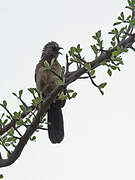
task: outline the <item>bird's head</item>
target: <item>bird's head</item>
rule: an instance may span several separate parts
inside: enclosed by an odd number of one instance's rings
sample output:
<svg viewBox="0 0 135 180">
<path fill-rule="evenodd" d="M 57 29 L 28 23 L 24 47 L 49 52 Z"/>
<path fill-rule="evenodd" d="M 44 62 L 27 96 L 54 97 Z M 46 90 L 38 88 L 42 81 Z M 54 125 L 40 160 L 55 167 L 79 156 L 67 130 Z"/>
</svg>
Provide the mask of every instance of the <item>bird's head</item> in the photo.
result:
<svg viewBox="0 0 135 180">
<path fill-rule="evenodd" d="M 53 58 L 57 58 L 59 54 L 60 54 L 62 53 L 58 51 L 61 49 L 62 49 L 64 48 L 60 47 L 59 46 L 56 42 L 52 41 L 48 43 L 44 46 L 42 56 L 42 58 L 46 58 L 46 60 L 51 60 Z"/>
</svg>

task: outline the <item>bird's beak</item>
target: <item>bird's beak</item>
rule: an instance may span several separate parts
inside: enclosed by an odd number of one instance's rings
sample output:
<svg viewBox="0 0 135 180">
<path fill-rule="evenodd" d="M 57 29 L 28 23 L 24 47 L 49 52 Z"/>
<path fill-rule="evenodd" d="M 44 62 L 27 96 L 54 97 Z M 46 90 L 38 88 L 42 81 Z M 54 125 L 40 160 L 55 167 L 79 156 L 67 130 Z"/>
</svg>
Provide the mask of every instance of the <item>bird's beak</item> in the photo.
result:
<svg viewBox="0 0 135 180">
<path fill-rule="evenodd" d="M 64 55 L 60 52 L 59 51 L 60 49 L 64 49 L 61 47 L 59 47 L 58 52 L 59 54 Z"/>
<path fill-rule="evenodd" d="M 59 46 L 59 50 L 64 48 L 60 47 Z"/>
</svg>

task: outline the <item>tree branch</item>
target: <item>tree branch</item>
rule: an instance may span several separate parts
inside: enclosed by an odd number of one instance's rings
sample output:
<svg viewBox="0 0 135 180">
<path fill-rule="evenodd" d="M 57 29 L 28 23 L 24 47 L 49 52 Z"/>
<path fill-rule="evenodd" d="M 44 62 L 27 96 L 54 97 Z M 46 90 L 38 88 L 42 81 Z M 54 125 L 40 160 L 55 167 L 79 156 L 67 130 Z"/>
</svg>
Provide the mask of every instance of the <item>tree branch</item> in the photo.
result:
<svg viewBox="0 0 135 180">
<path fill-rule="evenodd" d="M 84 66 L 81 68 L 80 68 L 76 71 L 73 72 L 69 75 L 65 77 L 66 81 L 64 86 L 62 85 L 55 88 L 46 98 L 43 102 L 41 102 L 39 109 L 32 122 L 30 126 L 28 126 L 24 134 L 20 139 L 19 142 L 12 153 L 10 154 L 8 159 L 0 159 L 0 167 L 3 167 L 8 166 L 12 164 L 18 159 L 21 154 L 21 153 L 28 141 L 31 136 L 38 127 L 38 126 L 40 122 L 40 117 L 42 117 L 47 113 L 49 106 L 57 96 L 59 92 L 63 89 L 63 87 L 68 85 L 75 81 L 81 76 L 86 73 L 87 73 L 87 71 Z M 128 38 L 123 40 L 115 47 L 104 52 L 99 56 L 97 58 L 90 62 L 91 68 L 94 69 L 101 65 L 101 62 L 106 61 L 111 58 L 112 54 L 112 52 L 116 51 L 118 46 L 120 46 L 118 47 L 130 48 L 131 46 L 135 41 L 135 34 L 130 35 Z M 9 129 L 15 124 L 17 120 L 14 120 L 6 126 L 6 132 L 8 128 Z M 27 112 L 24 116 L 22 115 L 24 117 L 29 113 Z"/>
</svg>

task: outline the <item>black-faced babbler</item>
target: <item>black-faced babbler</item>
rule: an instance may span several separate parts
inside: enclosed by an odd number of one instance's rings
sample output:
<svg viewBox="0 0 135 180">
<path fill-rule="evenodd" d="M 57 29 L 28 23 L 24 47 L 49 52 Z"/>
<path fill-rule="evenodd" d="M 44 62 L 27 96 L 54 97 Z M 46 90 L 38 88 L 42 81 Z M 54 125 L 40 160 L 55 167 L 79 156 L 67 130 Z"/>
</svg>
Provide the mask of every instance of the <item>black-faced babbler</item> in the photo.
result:
<svg viewBox="0 0 135 180">
<path fill-rule="evenodd" d="M 54 72 L 60 75 L 61 75 L 62 71 L 61 66 L 58 62 L 57 59 L 59 54 L 61 54 L 59 51 L 59 50 L 64 48 L 59 47 L 59 46 L 56 42 L 52 41 L 51 41 L 44 46 L 43 51 L 41 56 L 41 60 L 39 62 L 36 67 L 35 74 L 35 79 L 37 88 L 42 94 L 43 98 L 45 98 L 58 84 L 58 80 L 53 73 Z M 61 108 L 64 106 L 65 102 L 65 101 L 60 100 L 56 99 L 54 103 L 51 104 L 49 109 L 48 110 L 48 132 L 49 138 L 52 143 L 59 143 L 63 140 L 64 136 L 63 117 Z M 44 62 L 47 61 L 50 65 L 53 58 L 54 61 L 52 65 L 51 66 L 52 73 L 50 70 L 41 70 L 41 67 L 44 67 Z"/>
</svg>

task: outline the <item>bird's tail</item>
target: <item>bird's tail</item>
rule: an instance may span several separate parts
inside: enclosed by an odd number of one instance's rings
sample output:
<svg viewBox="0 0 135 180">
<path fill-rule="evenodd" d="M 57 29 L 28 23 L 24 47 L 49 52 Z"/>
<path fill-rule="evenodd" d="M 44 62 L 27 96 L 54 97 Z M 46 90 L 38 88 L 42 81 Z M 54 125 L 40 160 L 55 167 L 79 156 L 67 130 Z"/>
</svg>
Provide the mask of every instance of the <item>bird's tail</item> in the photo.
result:
<svg viewBox="0 0 135 180">
<path fill-rule="evenodd" d="M 55 144 L 55 143 L 59 143 L 63 140 L 64 136 L 64 129 L 63 118 L 62 111 L 60 107 L 56 107 L 58 106 L 53 104 L 50 107 L 49 111 L 48 109 L 48 135 L 51 142 Z"/>
</svg>

